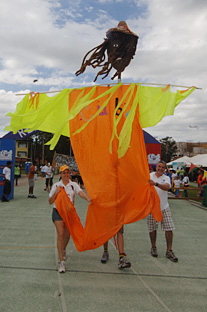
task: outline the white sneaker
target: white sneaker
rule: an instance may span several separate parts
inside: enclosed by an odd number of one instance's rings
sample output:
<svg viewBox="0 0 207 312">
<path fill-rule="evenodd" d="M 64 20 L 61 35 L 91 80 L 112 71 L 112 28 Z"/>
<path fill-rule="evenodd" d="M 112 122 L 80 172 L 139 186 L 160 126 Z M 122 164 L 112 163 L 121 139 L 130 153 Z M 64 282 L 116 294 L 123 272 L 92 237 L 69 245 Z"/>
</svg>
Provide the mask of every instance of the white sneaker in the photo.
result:
<svg viewBox="0 0 207 312">
<path fill-rule="evenodd" d="M 109 253 L 106 251 L 104 251 L 102 255 L 101 262 L 103 263 L 107 263 L 107 262 L 109 259 Z"/>
<path fill-rule="evenodd" d="M 127 260 L 125 256 L 123 256 L 123 257 L 119 259 L 118 267 L 119 269 L 130 268 L 131 267 L 131 263 Z"/>
<path fill-rule="evenodd" d="M 60 261 L 58 269 L 59 274 L 60 273 L 65 273 L 66 270 L 65 261 Z"/>
<path fill-rule="evenodd" d="M 64 249 L 63 254 L 63 259 L 65 262 L 66 258 L 66 249 Z"/>
</svg>

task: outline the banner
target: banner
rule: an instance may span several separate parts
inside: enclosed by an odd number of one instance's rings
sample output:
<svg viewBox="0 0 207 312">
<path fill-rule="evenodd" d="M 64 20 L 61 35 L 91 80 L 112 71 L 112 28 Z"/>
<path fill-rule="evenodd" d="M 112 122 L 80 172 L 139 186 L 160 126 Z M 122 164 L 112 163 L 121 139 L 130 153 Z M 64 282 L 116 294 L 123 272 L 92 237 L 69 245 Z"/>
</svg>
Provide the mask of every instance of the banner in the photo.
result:
<svg viewBox="0 0 207 312">
<path fill-rule="evenodd" d="M 53 168 L 57 168 L 58 169 L 63 165 L 68 165 L 71 171 L 75 172 L 79 172 L 78 167 L 76 162 L 75 157 L 61 154 L 55 152 L 53 157 L 52 166 Z"/>
<path fill-rule="evenodd" d="M 15 134 L 11 131 L 4 136 L 3 139 L 8 139 L 19 140 L 23 140 L 34 135 L 36 135 L 41 131 L 34 130 L 36 131 L 28 132 L 24 132 L 24 129 L 20 129 L 22 130 L 17 131 L 17 133 Z"/>
</svg>

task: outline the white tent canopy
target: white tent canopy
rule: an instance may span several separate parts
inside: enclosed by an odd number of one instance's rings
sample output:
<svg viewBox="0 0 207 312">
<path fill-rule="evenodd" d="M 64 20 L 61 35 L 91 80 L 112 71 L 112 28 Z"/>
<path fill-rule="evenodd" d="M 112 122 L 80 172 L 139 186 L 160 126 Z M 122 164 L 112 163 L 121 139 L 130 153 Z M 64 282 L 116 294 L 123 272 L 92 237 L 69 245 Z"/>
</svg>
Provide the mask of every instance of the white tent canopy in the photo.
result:
<svg viewBox="0 0 207 312">
<path fill-rule="evenodd" d="M 192 164 L 193 164 L 200 167 L 207 167 L 207 154 L 199 154 L 195 156 L 190 158 Z"/>
<path fill-rule="evenodd" d="M 207 154 L 199 154 L 197 155 L 192 157 L 184 156 L 180 158 L 174 160 L 166 164 L 169 165 L 173 165 L 173 163 L 184 163 L 184 165 L 188 167 L 192 164 L 199 167 L 207 167 Z"/>
<path fill-rule="evenodd" d="M 184 163 L 185 166 L 190 166 L 191 164 L 191 158 L 187 156 L 183 156 L 183 157 L 176 159 L 168 163 L 167 164 L 167 165 L 171 165 L 176 162 L 177 163 Z"/>
</svg>

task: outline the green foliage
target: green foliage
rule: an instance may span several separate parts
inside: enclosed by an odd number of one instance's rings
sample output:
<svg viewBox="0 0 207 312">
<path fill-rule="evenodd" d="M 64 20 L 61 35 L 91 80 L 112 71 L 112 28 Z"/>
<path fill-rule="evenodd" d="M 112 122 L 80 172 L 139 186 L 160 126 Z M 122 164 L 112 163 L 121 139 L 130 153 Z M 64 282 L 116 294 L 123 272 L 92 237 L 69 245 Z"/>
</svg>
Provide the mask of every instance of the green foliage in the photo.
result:
<svg viewBox="0 0 207 312">
<path fill-rule="evenodd" d="M 36 137 L 33 144 L 35 144 L 35 159 L 42 163 L 43 156 L 43 152 L 44 154 L 44 160 L 47 160 L 48 162 L 52 162 L 53 158 L 54 152 L 66 155 L 70 155 L 73 156 L 73 153 L 70 142 L 70 138 L 63 136 L 61 136 L 54 150 L 50 150 L 50 146 L 44 144 L 46 143 L 52 138 L 53 134 L 45 132 L 40 132 Z M 43 151 L 44 148 L 44 152 Z"/>
<path fill-rule="evenodd" d="M 175 140 L 170 137 L 166 137 L 160 140 L 161 146 L 161 159 L 165 161 L 167 163 L 171 161 L 176 155 L 177 151 L 177 146 Z"/>
</svg>

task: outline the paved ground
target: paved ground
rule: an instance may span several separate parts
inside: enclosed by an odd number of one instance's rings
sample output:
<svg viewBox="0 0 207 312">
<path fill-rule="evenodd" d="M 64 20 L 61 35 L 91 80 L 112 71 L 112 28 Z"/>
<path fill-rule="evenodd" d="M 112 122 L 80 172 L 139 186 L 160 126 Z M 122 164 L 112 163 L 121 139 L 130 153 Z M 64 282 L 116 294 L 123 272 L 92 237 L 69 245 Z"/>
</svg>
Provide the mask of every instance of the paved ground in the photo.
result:
<svg viewBox="0 0 207 312">
<path fill-rule="evenodd" d="M 52 207 L 48 205 L 48 195 L 44 190 L 44 180 L 39 177 L 34 188 L 38 199 L 27 199 L 28 192 L 27 181 L 21 178 L 18 187 L 15 187 L 15 199 L 7 203 L 0 203 L 1 218 L 0 219 L 0 312 L 44 312 L 89 311 L 93 312 L 130 311 L 151 312 L 180 311 L 195 312 L 207 311 L 207 250 L 206 246 L 207 230 L 207 211 L 194 206 L 185 201 L 170 200 L 171 209 L 176 228 L 173 245 L 175 254 L 179 259 L 179 263 L 173 263 L 165 257 L 165 242 L 163 233 L 159 229 L 157 246 L 159 255 L 157 259 L 150 257 L 150 246 L 146 224 L 146 220 L 125 226 L 125 250 L 132 264 L 132 268 L 122 271 L 117 269 L 118 257 L 112 241 L 110 243 L 110 260 L 106 265 L 100 262 L 102 248 L 81 253 L 77 252 L 71 240 L 67 252 L 67 270 L 66 274 L 60 274 L 56 271 L 57 261 L 57 252 L 55 246 L 56 236 L 51 219 Z M 76 203 L 80 217 L 84 221 L 87 207 L 85 201 L 77 198 Z"/>
</svg>

